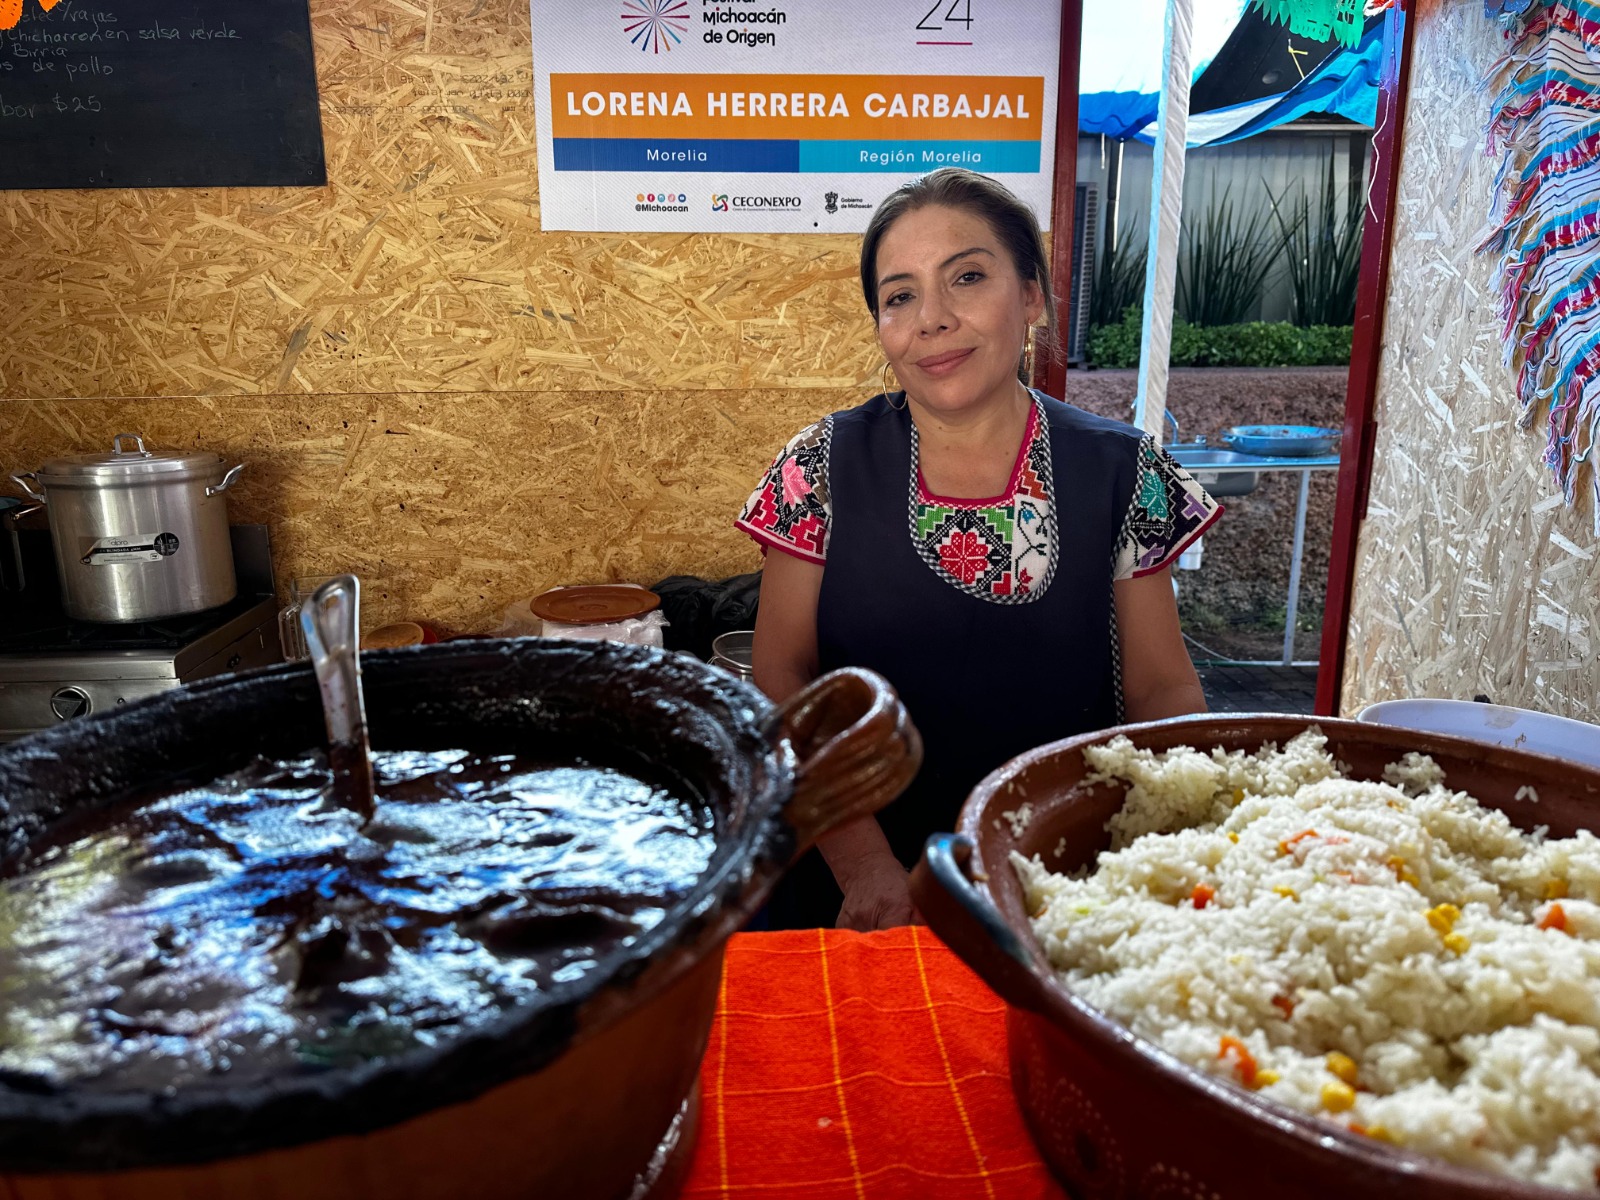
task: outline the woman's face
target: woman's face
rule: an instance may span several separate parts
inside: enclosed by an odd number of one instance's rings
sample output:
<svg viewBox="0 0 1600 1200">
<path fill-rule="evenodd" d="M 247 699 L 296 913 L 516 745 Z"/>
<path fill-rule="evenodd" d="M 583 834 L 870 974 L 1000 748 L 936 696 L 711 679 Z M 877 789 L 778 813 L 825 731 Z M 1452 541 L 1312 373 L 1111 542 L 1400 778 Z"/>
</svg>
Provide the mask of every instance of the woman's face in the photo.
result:
<svg viewBox="0 0 1600 1200">
<path fill-rule="evenodd" d="M 989 222 L 963 210 L 930 205 L 903 215 L 883 235 L 877 251 L 878 336 L 884 352 L 910 398 L 935 412 L 953 414 L 1015 395 L 1017 365 L 1028 331 L 1045 307 L 1039 284 L 1023 278 Z"/>
</svg>

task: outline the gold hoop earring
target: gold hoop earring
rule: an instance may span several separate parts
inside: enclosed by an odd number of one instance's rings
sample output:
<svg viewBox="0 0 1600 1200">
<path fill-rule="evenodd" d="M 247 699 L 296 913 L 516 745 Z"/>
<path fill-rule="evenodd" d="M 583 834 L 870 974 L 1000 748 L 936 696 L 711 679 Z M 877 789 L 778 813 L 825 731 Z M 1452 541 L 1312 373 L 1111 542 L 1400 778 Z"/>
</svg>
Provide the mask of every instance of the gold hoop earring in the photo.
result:
<svg viewBox="0 0 1600 1200">
<path fill-rule="evenodd" d="M 1035 366 L 1035 327 L 1029 326 L 1027 330 L 1021 363 L 1022 381 L 1030 389 L 1033 385 Z"/>
<path fill-rule="evenodd" d="M 886 361 L 882 369 L 881 377 L 884 397 L 891 407 L 897 409 L 903 409 L 907 402 L 897 378 L 890 379 L 893 375 L 892 365 Z M 895 405 L 891 397 L 897 391 L 902 392 L 901 404 Z"/>
</svg>

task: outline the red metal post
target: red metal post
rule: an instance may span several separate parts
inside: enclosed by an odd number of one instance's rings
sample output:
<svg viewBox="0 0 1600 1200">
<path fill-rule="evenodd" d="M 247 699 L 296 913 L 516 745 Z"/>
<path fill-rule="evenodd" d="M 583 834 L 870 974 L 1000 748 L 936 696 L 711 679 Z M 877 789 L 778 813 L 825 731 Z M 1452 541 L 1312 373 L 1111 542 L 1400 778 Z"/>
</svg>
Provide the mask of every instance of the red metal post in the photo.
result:
<svg viewBox="0 0 1600 1200">
<path fill-rule="evenodd" d="M 1075 266 L 1072 253 L 1078 138 L 1079 83 L 1083 0 L 1062 0 L 1060 50 L 1058 73 L 1052 215 L 1051 277 L 1060 318 L 1064 321 L 1069 314 L 1072 276 Z M 1064 399 L 1066 383 L 1065 336 L 1061 354 L 1036 360 L 1035 383 L 1049 396 Z"/>
<path fill-rule="evenodd" d="M 1327 716 L 1337 715 L 1348 646 L 1347 638 L 1360 529 L 1366 511 L 1377 428 L 1374 412 L 1391 255 L 1395 210 L 1416 13 L 1413 0 L 1404 0 L 1392 10 L 1386 32 L 1377 123 L 1373 144 L 1374 164 L 1363 238 L 1334 525 L 1325 605 L 1315 713 Z"/>
</svg>

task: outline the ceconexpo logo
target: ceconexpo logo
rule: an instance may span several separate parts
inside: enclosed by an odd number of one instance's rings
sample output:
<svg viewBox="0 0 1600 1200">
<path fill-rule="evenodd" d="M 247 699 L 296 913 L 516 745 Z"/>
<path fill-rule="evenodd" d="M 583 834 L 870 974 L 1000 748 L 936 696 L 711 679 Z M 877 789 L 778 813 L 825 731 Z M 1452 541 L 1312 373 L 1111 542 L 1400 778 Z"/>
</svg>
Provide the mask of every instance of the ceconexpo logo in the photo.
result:
<svg viewBox="0 0 1600 1200">
<path fill-rule="evenodd" d="M 0 0 L 0 30 L 8 30 L 16 27 L 20 22 L 24 0 Z M 55 7 L 59 0 L 39 0 L 40 7 L 45 11 L 49 11 Z"/>
</svg>

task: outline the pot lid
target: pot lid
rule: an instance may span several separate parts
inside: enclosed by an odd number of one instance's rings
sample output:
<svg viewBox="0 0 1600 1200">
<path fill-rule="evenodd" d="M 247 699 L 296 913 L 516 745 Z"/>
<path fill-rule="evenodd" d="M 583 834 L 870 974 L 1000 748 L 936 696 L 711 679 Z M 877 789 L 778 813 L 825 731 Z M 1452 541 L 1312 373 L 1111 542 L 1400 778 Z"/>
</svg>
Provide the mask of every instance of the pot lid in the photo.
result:
<svg viewBox="0 0 1600 1200">
<path fill-rule="evenodd" d="M 554 588 L 535 597 L 529 603 L 531 613 L 543 620 L 570 625 L 607 624 L 641 616 L 656 609 L 660 603 L 659 596 L 645 588 L 629 584 L 613 584 Z"/>
<path fill-rule="evenodd" d="M 48 460 L 36 473 L 47 482 L 63 482 L 68 480 L 103 481 L 119 481 L 148 476 L 170 476 L 182 473 L 215 472 L 223 462 L 221 456 L 211 452 L 149 451 L 141 435 L 124 433 L 115 436 L 111 453 L 74 455 Z"/>
</svg>

